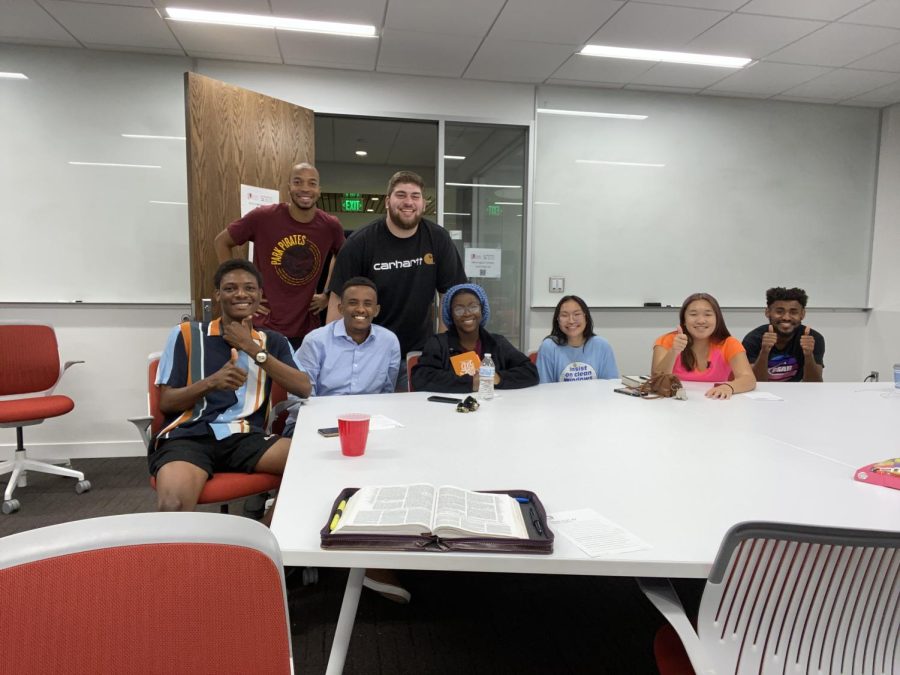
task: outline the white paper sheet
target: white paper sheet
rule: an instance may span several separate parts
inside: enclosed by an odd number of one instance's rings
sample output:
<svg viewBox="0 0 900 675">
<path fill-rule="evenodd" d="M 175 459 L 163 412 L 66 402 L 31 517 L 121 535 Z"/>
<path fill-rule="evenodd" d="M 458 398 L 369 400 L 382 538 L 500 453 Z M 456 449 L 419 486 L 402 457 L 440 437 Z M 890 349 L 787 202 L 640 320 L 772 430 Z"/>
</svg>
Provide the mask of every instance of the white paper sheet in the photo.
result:
<svg viewBox="0 0 900 675">
<path fill-rule="evenodd" d="M 769 392 L 759 391 L 751 391 L 744 394 L 746 397 L 755 400 L 778 401 L 784 400 L 784 399 L 776 395 Z"/>
<path fill-rule="evenodd" d="M 378 414 L 370 416 L 369 429 L 370 431 L 404 427 L 405 425 L 384 415 Z"/>
<path fill-rule="evenodd" d="M 592 557 L 601 557 L 648 549 L 653 547 L 631 533 L 605 518 L 592 509 L 580 509 L 549 514 L 548 519 L 553 531 L 566 537 L 588 555 Z"/>
</svg>

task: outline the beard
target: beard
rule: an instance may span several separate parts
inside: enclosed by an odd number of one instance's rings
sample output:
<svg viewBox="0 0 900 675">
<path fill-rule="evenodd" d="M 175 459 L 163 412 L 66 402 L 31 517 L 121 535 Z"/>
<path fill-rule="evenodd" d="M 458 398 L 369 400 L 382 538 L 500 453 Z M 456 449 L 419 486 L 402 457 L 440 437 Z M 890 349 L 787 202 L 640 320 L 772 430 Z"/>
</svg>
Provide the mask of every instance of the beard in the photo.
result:
<svg viewBox="0 0 900 675">
<path fill-rule="evenodd" d="M 421 219 L 421 213 L 417 213 L 412 216 L 408 216 L 404 214 L 398 209 L 388 206 L 388 214 L 392 224 L 403 230 L 412 230 L 417 227 Z"/>
</svg>

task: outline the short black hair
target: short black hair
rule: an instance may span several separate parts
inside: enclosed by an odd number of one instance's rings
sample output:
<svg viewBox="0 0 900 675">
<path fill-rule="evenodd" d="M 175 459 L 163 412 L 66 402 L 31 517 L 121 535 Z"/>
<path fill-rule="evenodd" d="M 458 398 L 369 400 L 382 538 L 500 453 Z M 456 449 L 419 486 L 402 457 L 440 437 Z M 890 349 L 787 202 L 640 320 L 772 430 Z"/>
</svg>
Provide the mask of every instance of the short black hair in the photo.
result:
<svg viewBox="0 0 900 675">
<path fill-rule="evenodd" d="M 357 276 L 349 279 L 341 286 L 340 298 L 343 299 L 345 293 L 348 288 L 359 286 L 365 286 L 374 290 L 377 298 L 377 285 L 370 279 L 363 276 Z"/>
<path fill-rule="evenodd" d="M 254 276 L 260 288 L 263 286 L 262 276 L 258 269 L 248 260 L 235 258 L 226 261 L 220 264 L 215 273 L 214 278 L 214 286 L 216 290 L 220 289 L 222 278 L 227 274 L 233 271 L 240 270 L 246 271 Z"/>
<path fill-rule="evenodd" d="M 771 307 L 774 302 L 779 301 L 797 301 L 805 310 L 808 300 L 808 296 L 804 289 L 795 287 L 790 289 L 783 287 L 774 287 L 766 290 L 766 295 L 767 307 Z"/>
</svg>

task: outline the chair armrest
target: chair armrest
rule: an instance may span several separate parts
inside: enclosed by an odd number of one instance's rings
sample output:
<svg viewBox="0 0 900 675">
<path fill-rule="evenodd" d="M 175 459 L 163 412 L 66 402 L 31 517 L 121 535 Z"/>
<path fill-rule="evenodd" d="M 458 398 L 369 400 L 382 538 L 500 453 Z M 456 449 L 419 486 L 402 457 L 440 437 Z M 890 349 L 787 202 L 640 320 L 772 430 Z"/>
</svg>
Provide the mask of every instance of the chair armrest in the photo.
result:
<svg viewBox="0 0 900 675">
<path fill-rule="evenodd" d="M 128 421 L 134 424 L 140 434 L 145 445 L 149 450 L 149 446 L 151 438 L 150 428 L 153 418 L 149 416 L 128 418 Z"/>
<path fill-rule="evenodd" d="M 66 361 L 63 367 L 63 373 L 67 370 L 72 366 L 78 364 L 82 364 L 86 362 L 83 360 L 77 360 L 73 361 Z"/>
<path fill-rule="evenodd" d="M 303 404 L 303 400 L 295 398 L 294 400 L 288 399 L 281 401 L 271 408 L 265 431 L 267 435 L 272 433 L 272 429 L 275 423 L 281 415 L 283 413 L 297 408 Z"/>
<path fill-rule="evenodd" d="M 670 581 L 664 578 L 638 578 L 637 582 L 640 588 L 651 602 L 661 613 L 677 633 L 683 645 L 695 672 L 699 675 L 714 674 L 715 672 L 706 655 L 699 637 L 685 612 L 682 604 Z"/>
</svg>

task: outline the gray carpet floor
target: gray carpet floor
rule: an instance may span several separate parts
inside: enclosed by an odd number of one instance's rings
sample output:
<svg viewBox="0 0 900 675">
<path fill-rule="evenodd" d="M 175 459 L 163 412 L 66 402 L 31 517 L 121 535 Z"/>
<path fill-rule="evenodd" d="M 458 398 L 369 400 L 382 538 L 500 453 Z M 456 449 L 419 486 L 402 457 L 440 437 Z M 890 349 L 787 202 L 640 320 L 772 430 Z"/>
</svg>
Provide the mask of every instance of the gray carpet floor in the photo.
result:
<svg viewBox="0 0 900 675">
<path fill-rule="evenodd" d="M 657 673 L 652 653 L 652 638 L 663 620 L 630 579 L 507 574 L 409 572 L 402 579 L 414 596 L 412 603 L 403 607 L 364 590 L 345 668 L 346 674 L 437 674 L 478 673 L 527 675 L 551 673 L 642 674 Z M 72 463 L 93 483 L 92 491 L 76 496 L 72 479 L 30 473 L 28 486 L 15 490 L 22 507 L 18 513 L 0 517 L 0 536 L 57 523 L 105 515 L 154 511 L 156 494 L 150 489 L 144 458 L 82 459 Z M 287 576 L 295 667 L 297 673 L 324 673 L 347 574 L 345 569 L 319 569 L 319 583 L 303 587 L 298 573 Z M 686 583 L 678 590 L 688 596 L 685 604 L 696 603 L 700 584 Z M 242 504 L 234 504 L 231 512 L 242 514 Z"/>
</svg>

